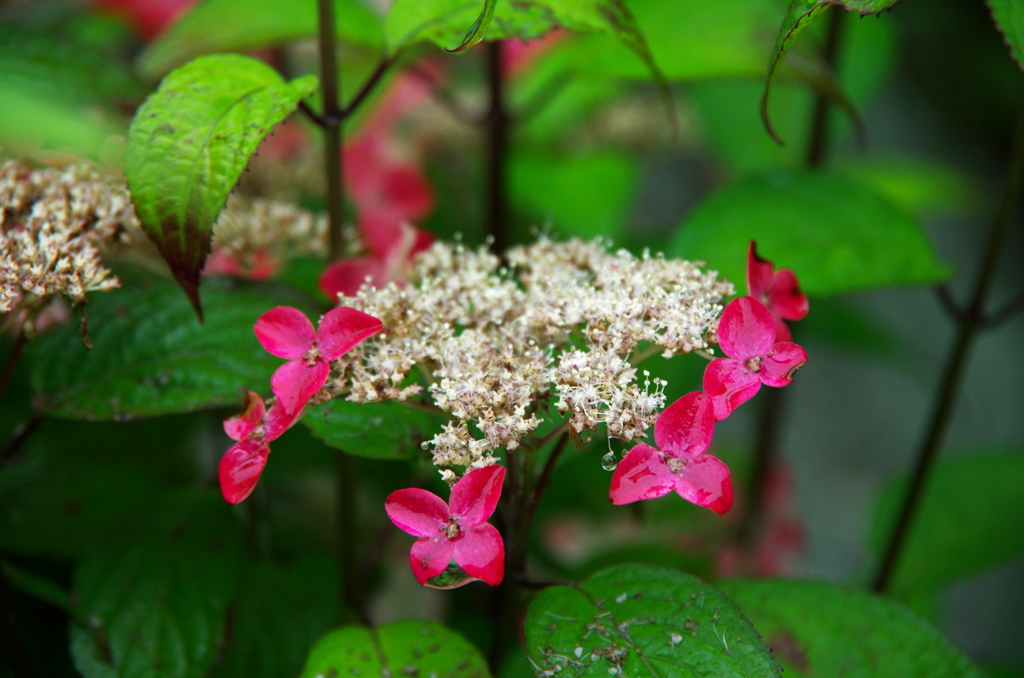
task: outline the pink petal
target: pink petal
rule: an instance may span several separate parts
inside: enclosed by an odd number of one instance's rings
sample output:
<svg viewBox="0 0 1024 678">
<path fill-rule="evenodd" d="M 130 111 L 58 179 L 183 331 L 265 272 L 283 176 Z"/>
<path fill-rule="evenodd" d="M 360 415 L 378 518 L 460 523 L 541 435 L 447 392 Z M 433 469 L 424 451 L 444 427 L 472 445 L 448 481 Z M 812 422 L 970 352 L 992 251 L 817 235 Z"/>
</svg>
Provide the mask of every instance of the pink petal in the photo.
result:
<svg viewBox="0 0 1024 678">
<path fill-rule="evenodd" d="M 223 497 L 229 504 L 236 504 L 247 498 L 253 490 L 259 478 L 265 467 L 270 450 L 268 445 L 264 442 L 243 441 L 231 447 L 223 456 L 219 464 L 218 473 Z"/>
<path fill-rule="evenodd" d="M 261 345 L 271 354 L 282 358 L 291 359 L 299 358 L 312 347 L 313 342 L 316 338 L 316 332 L 310 320 L 300 311 L 290 307 L 278 306 L 261 315 L 255 324 L 254 331 Z"/>
<path fill-rule="evenodd" d="M 434 198 L 431 187 L 420 169 L 414 165 L 403 164 L 389 166 L 383 173 L 381 186 L 383 194 L 384 205 L 394 212 L 401 220 L 416 220 L 426 215 L 434 205 Z"/>
<path fill-rule="evenodd" d="M 758 256 L 756 250 L 756 241 L 752 240 L 748 248 L 747 277 L 748 293 L 758 299 L 763 300 L 767 298 L 773 277 L 774 269 L 773 263 Z"/>
<path fill-rule="evenodd" d="M 271 379 L 271 389 L 277 397 L 286 414 L 297 415 L 306 403 L 326 382 L 329 372 L 329 364 L 323 360 L 317 360 L 311 367 L 301 360 L 291 360 L 277 369 Z"/>
<path fill-rule="evenodd" d="M 502 539 L 497 529 L 487 523 L 464 529 L 462 538 L 454 542 L 454 560 L 469 575 L 480 579 L 492 586 L 496 586 L 502 582 L 504 571 L 504 548 Z"/>
<path fill-rule="evenodd" d="M 324 294 L 336 303 L 339 294 L 349 297 L 354 297 L 368 277 L 375 286 L 382 286 L 388 282 L 383 261 L 375 257 L 368 256 L 352 259 L 339 260 L 330 264 L 324 271 L 319 280 L 319 287 Z"/>
<path fill-rule="evenodd" d="M 752 357 L 764 355 L 775 342 L 775 320 L 770 310 L 762 303 L 753 297 L 745 296 L 733 300 L 726 306 L 721 317 L 718 330 L 719 345 L 726 355 L 737 360 L 744 361 Z"/>
<path fill-rule="evenodd" d="M 245 439 L 258 427 L 262 425 L 266 412 L 265 403 L 259 395 L 251 391 L 247 391 L 244 399 L 242 412 L 228 419 L 223 422 L 225 432 L 232 440 L 241 441 Z"/>
<path fill-rule="evenodd" d="M 408 488 L 392 492 L 387 498 L 385 504 L 386 511 L 395 525 L 409 534 L 419 537 L 436 537 L 448 525 L 450 514 L 448 506 L 441 498 L 426 490 L 418 488 Z"/>
<path fill-rule="evenodd" d="M 780 387 L 788 385 L 792 379 L 792 375 L 808 361 L 808 355 L 802 347 L 794 343 L 786 342 L 780 342 L 775 344 L 762 363 L 760 369 L 760 378 L 763 383 L 769 386 Z"/>
<path fill-rule="evenodd" d="M 722 515 L 730 510 L 733 504 L 733 493 L 729 468 L 716 457 L 706 454 L 695 459 L 689 460 L 681 471 L 675 488 L 678 494 L 685 499 L 695 504 L 709 508 Z"/>
<path fill-rule="evenodd" d="M 714 430 L 714 420 L 712 400 L 705 393 L 693 392 L 685 395 L 663 411 L 655 423 L 654 436 L 658 448 L 668 455 L 677 458 L 694 458 L 705 452 L 710 444 Z"/>
<path fill-rule="evenodd" d="M 659 497 L 669 493 L 676 487 L 677 479 L 668 467 L 658 450 L 644 444 L 640 444 L 633 448 L 618 465 L 612 477 L 609 494 L 613 505 L 623 505 L 637 501 Z"/>
<path fill-rule="evenodd" d="M 382 322 L 376 317 L 350 307 L 340 307 L 329 311 L 320 321 L 317 337 L 321 355 L 326 360 L 333 360 L 341 356 L 368 337 L 379 332 L 383 329 Z"/>
<path fill-rule="evenodd" d="M 292 413 L 288 413 L 280 402 L 276 402 L 271 408 L 265 417 L 264 422 L 264 437 L 267 442 L 273 441 L 279 437 L 297 421 L 301 408 Z"/>
<path fill-rule="evenodd" d="M 777 315 L 775 315 L 776 333 L 776 342 L 792 342 L 792 334 L 785 321 Z"/>
<path fill-rule="evenodd" d="M 506 469 L 498 464 L 472 470 L 467 473 L 453 486 L 450 498 L 451 514 L 458 519 L 463 528 L 479 525 L 488 520 L 494 511 L 500 496 Z"/>
<path fill-rule="evenodd" d="M 721 421 L 728 417 L 734 409 L 754 396 L 761 387 L 761 379 L 758 373 L 753 372 L 742 363 L 731 359 L 720 358 L 711 361 L 706 367 L 703 380 L 703 391 L 711 398 L 715 421 Z"/>
<path fill-rule="evenodd" d="M 784 269 L 777 272 L 772 280 L 769 295 L 769 304 L 774 312 L 780 317 L 791 320 L 799 320 L 805 317 L 809 309 L 809 303 L 807 298 L 801 290 L 795 274 L 790 269 Z"/>
<path fill-rule="evenodd" d="M 358 220 L 358 224 L 361 238 L 367 249 L 374 257 L 383 261 L 394 248 L 395 243 L 401 239 L 401 228 L 403 220 L 402 216 L 386 208 L 377 207 L 372 209 L 364 209 Z"/>
<path fill-rule="evenodd" d="M 432 538 L 420 538 L 413 545 L 410 552 L 410 565 L 414 575 L 421 585 L 431 578 L 438 575 L 448 567 L 455 549 L 455 543 L 450 541 L 442 535 L 438 535 Z"/>
</svg>

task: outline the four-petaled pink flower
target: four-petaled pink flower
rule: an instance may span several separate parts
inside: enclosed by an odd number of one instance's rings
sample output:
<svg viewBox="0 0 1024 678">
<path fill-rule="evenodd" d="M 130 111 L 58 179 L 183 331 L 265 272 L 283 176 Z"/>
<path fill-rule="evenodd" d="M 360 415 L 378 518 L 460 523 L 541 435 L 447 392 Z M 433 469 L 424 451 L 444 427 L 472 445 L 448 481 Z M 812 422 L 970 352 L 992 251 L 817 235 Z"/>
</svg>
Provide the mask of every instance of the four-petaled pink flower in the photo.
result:
<svg viewBox="0 0 1024 678">
<path fill-rule="evenodd" d="M 224 421 L 224 429 L 228 436 L 237 442 L 223 456 L 220 462 L 218 472 L 223 497 L 229 504 L 236 504 L 247 498 L 253 490 L 266 464 L 270 451 L 269 442 L 279 437 L 296 421 L 297 415 L 286 413 L 278 401 L 268 411 L 262 398 L 257 393 L 247 392 L 242 413 Z"/>
<path fill-rule="evenodd" d="M 748 249 L 747 282 L 749 294 L 765 304 L 774 315 L 776 326 L 776 340 L 783 342 L 792 342 L 791 332 L 783 319 L 792 320 L 800 320 L 807 315 L 810 305 L 806 296 L 801 290 L 795 274 L 789 268 L 775 271 L 773 262 L 758 257 L 756 249 L 756 241 L 751 241 Z"/>
<path fill-rule="evenodd" d="M 403 283 L 414 255 L 429 248 L 435 240 L 430 233 L 414 227 L 407 222 L 373 222 L 372 229 L 366 220 L 360 220 L 359 224 L 363 239 L 369 250 L 369 254 L 362 257 L 335 261 L 326 268 L 319 280 L 320 289 L 332 300 L 336 300 L 339 294 L 349 297 L 355 296 L 359 289 L 368 279 L 376 287 L 382 287 L 390 282 Z"/>
<path fill-rule="evenodd" d="M 674 490 L 684 499 L 723 514 L 733 506 L 733 493 L 729 468 L 716 457 L 705 453 L 712 439 L 715 421 L 710 398 L 703 393 L 693 392 L 684 396 L 663 411 L 655 423 L 654 436 L 658 449 L 645 444 L 635 446 L 618 465 L 611 480 L 610 495 L 613 504 L 620 505 L 663 496 Z"/>
<path fill-rule="evenodd" d="M 324 315 L 317 330 L 305 315 L 295 308 L 280 306 L 265 312 L 256 322 L 254 331 L 261 344 L 270 354 L 290 360 L 277 369 L 271 379 L 272 390 L 288 414 L 298 413 L 305 404 L 326 382 L 330 371 L 329 362 L 338 358 L 365 339 L 382 330 L 382 323 L 378 318 L 349 307 L 336 308 Z"/>
<path fill-rule="evenodd" d="M 703 391 L 711 398 L 716 422 L 725 419 L 735 408 L 755 395 L 763 384 L 774 387 L 782 387 L 791 383 L 793 373 L 807 362 L 808 356 L 803 348 L 793 342 L 776 342 L 776 323 L 771 311 L 754 297 L 746 296 L 732 300 L 725 308 L 720 319 L 718 331 L 719 346 L 728 358 L 713 359 L 706 368 L 703 380 Z"/>
<path fill-rule="evenodd" d="M 504 545 L 496 528 L 486 522 L 495 509 L 500 495 L 505 474 L 505 467 L 494 465 L 469 471 L 451 489 L 450 506 L 434 494 L 420 488 L 408 488 L 395 491 L 388 496 L 385 506 L 387 513 L 396 526 L 419 539 L 413 544 L 410 555 L 410 562 L 413 573 L 421 584 L 445 571 L 452 559 L 470 576 L 495 586 L 502 582 L 504 571 Z"/>
</svg>

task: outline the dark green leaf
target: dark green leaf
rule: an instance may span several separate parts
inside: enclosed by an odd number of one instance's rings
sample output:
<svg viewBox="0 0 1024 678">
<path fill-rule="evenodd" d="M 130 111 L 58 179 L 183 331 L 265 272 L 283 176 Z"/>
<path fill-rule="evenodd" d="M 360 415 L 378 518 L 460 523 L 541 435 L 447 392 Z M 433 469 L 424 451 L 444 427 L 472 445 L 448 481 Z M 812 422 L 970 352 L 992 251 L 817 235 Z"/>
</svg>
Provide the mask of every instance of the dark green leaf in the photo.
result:
<svg viewBox="0 0 1024 678">
<path fill-rule="evenodd" d="M 669 247 L 669 255 L 705 261 L 735 283 L 742 294 L 749 240 L 757 240 L 760 255 L 796 273 L 805 292 L 812 295 L 831 295 L 896 285 L 932 284 L 947 279 L 951 270 L 939 260 L 917 220 L 868 187 L 853 180 L 826 173 L 776 171 L 748 176 L 714 193 L 692 212 Z"/>
<path fill-rule="evenodd" d="M 202 318 L 198 292 L 200 272 L 209 250 L 213 223 L 251 155 L 264 136 L 296 108 L 300 100 L 314 90 L 318 80 L 311 75 L 286 83 L 274 69 L 255 59 L 233 55 L 214 55 L 199 58 L 169 74 L 141 107 L 130 125 L 125 156 L 125 172 L 135 208 L 143 227 L 170 266 L 171 270 Z"/>
<path fill-rule="evenodd" d="M 285 570 L 268 563 L 253 563 L 243 568 L 237 605 L 234 612 L 230 646 L 222 663 L 217 666 L 212 678 L 278 678 L 296 676 L 301 670 L 309 649 L 337 620 L 338 576 L 336 564 L 327 558 L 309 557 Z"/>
<path fill-rule="evenodd" d="M 861 591 L 848 590 L 823 582 L 735 580 L 722 582 L 720 586 L 747 614 L 771 647 L 775 656 L 783 665 L 786 676 L 842 676 L 846 678 L 981 678 L 981 674 L 961 651 L 928 623 L 899 604 Z"/>
<path fill-rule="evenodd" d="M 454 52 L 461 52 L 473 46 L 482 40 L 489 26 L 497 4 L 497 0 L 484 0 L 484 5 L 478 17 L 468 31 L 460 44 L 456 47 L 447 51 Z"/>
<path fill-rule="evenodd" d="M 322 638 L 312 650 L 300 678 L 316 678 L 320 676 L 443 676 L 447 678 L 488 678 L 490 674 L 485 660 L 476 648 L 456 633 L 435 622 L 403 621 L 374 629 L 357 626 L 344 627 L 331 632 Z"/>
<path fill-rule="evenodd" d="M 440 420 L 424 412 L 404 407 L 398 403 L 378 403 L 356 404 L 340 398 L 309 409 L 304 415 L 302 421 L 310 428 L 314 435 L 328 445 L 354 455 L 377 459 L 409 459 L 420 452 L 420 443 L 425 439 L 424 434 L 437 424 Z"/>
<path fill-rule="evenodd" d="M 1018 0 L 986 0 L 995 23 L 1010 51 L 1011 56 L 1020 68 L 1024 70 L 1024 5 Z"/>
<path fill-rule="evenodd" d="M 646 565 L 623 565 L 600 572 L 576 587 L 559 586 L 546 589 L 531 603 L 526 620 L 527 650 L 535 667 L 563 678 L 583 676 L 677 677 L 698 676 L 766 678 L 781 675 L 766 645 L 737 607 L 718 590 L 685 573 Z"/>
<path fill-rule="evenodd" d="M 184 16 L 176 22 L 141 54 L 138 63 L 140 73 L 147 78 L 156 78 L 195 57 L 218 52 L 245 51 L 273 46 L 292 40 L 316 35 L 318 28 L 317 0 L 206 0 L 197 4 Z M 374 47 L 379 45 L 382 39 L 381 18 L 357 0 L 334 0 L 338 35 L 349 41 Z"/>
<path fill-rule="evenodd" d="M 199 678 L 208 674 L 225 639 L 225 618 L 237 585 L 242 552 L 242 534 L 228 506 L 212 491 L 182 493 L 178 501 L 161 505 L 155 521 L 143 534 L 120 534 L 111 541 L 97 544 L 93 555 L 80 562 L 74 574 L 74 591 L 80 618 L 89 619 L 89 627 L 71 623 L 71 649 L 77 668 L 88 678 L 106 678 L 112 676 L 159 678 Z"/>
<path fill-rule="evenodd" d="M 893 6 L 898 0 L 791 0 L 790 4 L 778 33 L 770 64 L 764 91 L 761 102 L 761 115 L 767 129 L 778 142 L 783 143 L 771 125 L 768 111 L 769 99 L 774 76 L 783 58 L 791 46 L 797 35 L 813 22 L 825 9 L 833 5 L 837 6 L 833 11 L 841 10 L 856 12 L 862 16 L 880 12 Z"/>
<path fill-rule="evenodd" d="M 1008 561 L 1024 553 L 1024 495 L 1020 492 L 1024 484 L 1024 450 L 1017 449 L 1004 452 L 975 452 L 941 460 L 931 473 L 890 588 L 893 595 L 908 600 L 931 596 L 952 583 Z M 886 489 L 876 510 L 872 535 L 876 556 L 881 553 L 892 528 L 907 487 L 906 481 L 891 485 Z"/>
<path fill-rule="evenodd" d="M 168 279 L 99 296 L 88 305 L 91 352 L 83 347 L 77 324 L 66 325 L 42 337 L 30 351 L 35 406 L 41 413 L 64 418 L 106 420 L 165 414 L 223 405 L 238 405 L 244 390 L 268 392 L 270 377 L 282 361 L 269 355 L 258 343 L 251 328 L 260 315 L 275 305 L 301 306 L 302 299 L 283 289 L 264 284 L 240 283 L 211 277 L 208 282 L 207 302 L 211 313 L 207 324 L 198 323 L 186 300 Z"/>
</svg>

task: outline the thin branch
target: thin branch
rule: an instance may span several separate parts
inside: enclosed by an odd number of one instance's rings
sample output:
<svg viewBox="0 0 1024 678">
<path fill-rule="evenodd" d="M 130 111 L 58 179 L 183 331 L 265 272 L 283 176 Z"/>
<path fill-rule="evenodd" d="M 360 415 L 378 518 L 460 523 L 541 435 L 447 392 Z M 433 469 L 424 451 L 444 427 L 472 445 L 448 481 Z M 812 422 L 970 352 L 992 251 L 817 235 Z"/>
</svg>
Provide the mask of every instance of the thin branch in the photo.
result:
<svg viewBox="0 0 1024 678">
<path fill-rule="evenodd" d="M 17 453 L 27 440 L 38 428 L 45 421 L 45 417 L 41 415 L 35 415 L 19 429 L 16 431 L 14 436 L 0 453 L 0 469 L 2 469 Z"/>
<path fill-rule="evenodd" d="M 564 449 L 568 440 L 568 432 L 565 432 L 556 444 L 543 468 L 534 488 L 533 496 L 529 511 L 529 518 L 531 523 L 541 499 L 550 482 L 551 476 Z"/>
<path fill-rule="evenodd" d="M 963 322 L 966 316 L 965 312 L 955 301 L 947 284 L 943 284 L 934 288 L 941 305 L 948 315 L 958 323 Z"/>
<path fill-rule="evenodd" d="M 503 70 L 503 42 L 494 40 L 486 45 L 486 67 L 489 96 L 489 106 L 486 118 L 487 180 L 487 208 L 489 231 L 492 241 L 493 251 L 502 254 L 508 245 L 508 226 L 507 173 L 509 157 L 510 118 L 505 103 L 505 78 Z"/>
<path fill-rule="evenodd" d="M 815 105 L 810 136 L 808 144 L 807 165 L 813 168 L 821 167 L 824 163 L 828 152 L 828 131 L 829 114 L 831 106 L 829 99 L 824 93 L 819 93 L 815 101 Z M 842 29 L 845 12 L 842 7 L 829 7 L 830 14 L 823 60 L 828 68 L 835 72 L 842 41 Z"/>
<path fill-rule="evenodd" d="M 341 114 L 338 95 L 340 82 L 337 61 L 335 36 L 336 30 L 335 8 L 333 0 L 318 0 L 319 20 L 320 84 L 323 101 L 323 110 L 320 118 L 324 136 L 325 172 L 327 191 L 326 199 L 329 222 L 329 260 L 335 260 L 343 256 L 344 200 L 343 173 L 341 147 Z"/>
<path fill-rule="evenodd" d="M 430 88 L 431 96 L 457 120 L 471 126 L 481 126 L 485 121 L 485 116 L 466 107 L 460 102 L 431 74 L 420 66 L 412 66 L 406 71 L 428 84 Z"/>
<path fill-rule="evenodd" d="M 382 59 L 363 85 L 349 103 L 340 112 L 341 119 L 346 119 L 355 112 L 381 81 L 383 77 L 389 69 L 397 60 L 399 53 L 396 53 L 388 57 Z"/>
<path fill-rule="evenodd" d="M 526 102 L 514 117 L 514 121 L 518 124 L 522 124 L 528 121 L 541 112 L 550 104 L 565 87 L 573 81 L 572 77 L 564 73 L 549 79 L 541 89 Z"/>
</svg>

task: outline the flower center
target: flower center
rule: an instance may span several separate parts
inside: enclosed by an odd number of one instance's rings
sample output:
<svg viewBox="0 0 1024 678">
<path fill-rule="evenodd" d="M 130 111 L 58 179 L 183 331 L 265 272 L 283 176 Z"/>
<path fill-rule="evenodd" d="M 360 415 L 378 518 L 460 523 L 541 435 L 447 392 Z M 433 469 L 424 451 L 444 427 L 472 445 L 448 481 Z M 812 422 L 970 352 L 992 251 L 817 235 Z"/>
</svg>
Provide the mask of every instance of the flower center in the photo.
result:
<svg viewBox="0 0 1024 678">
<path fill-rule="evenodd" d="M 463 534 L 459 524 L 456 518 L 450 516 L 448 524 L 443 530 L 446 536 L 449 541 L 455 541 L 462 538 Z"/>
<path fill-rule="evenodd" d="M 301 356 L 307 367 L 313 367 L 321 358 L 318 342 L 314 341 L 309 350 Z"/>
<path fill-rule="evenodd" d="M 672 457 L 666 455 L 665 460 L 667 466 L 672 473 L 679 475 L 686 466 L 687 460 Z"/>
<path fill-rule="evenodd" d="M 763 356 L 754 356 L 746 360 L 744 364 L 748 370 L 755 373 L 759 372 L 761 362 L 763 361 Z"/>
</svg>

